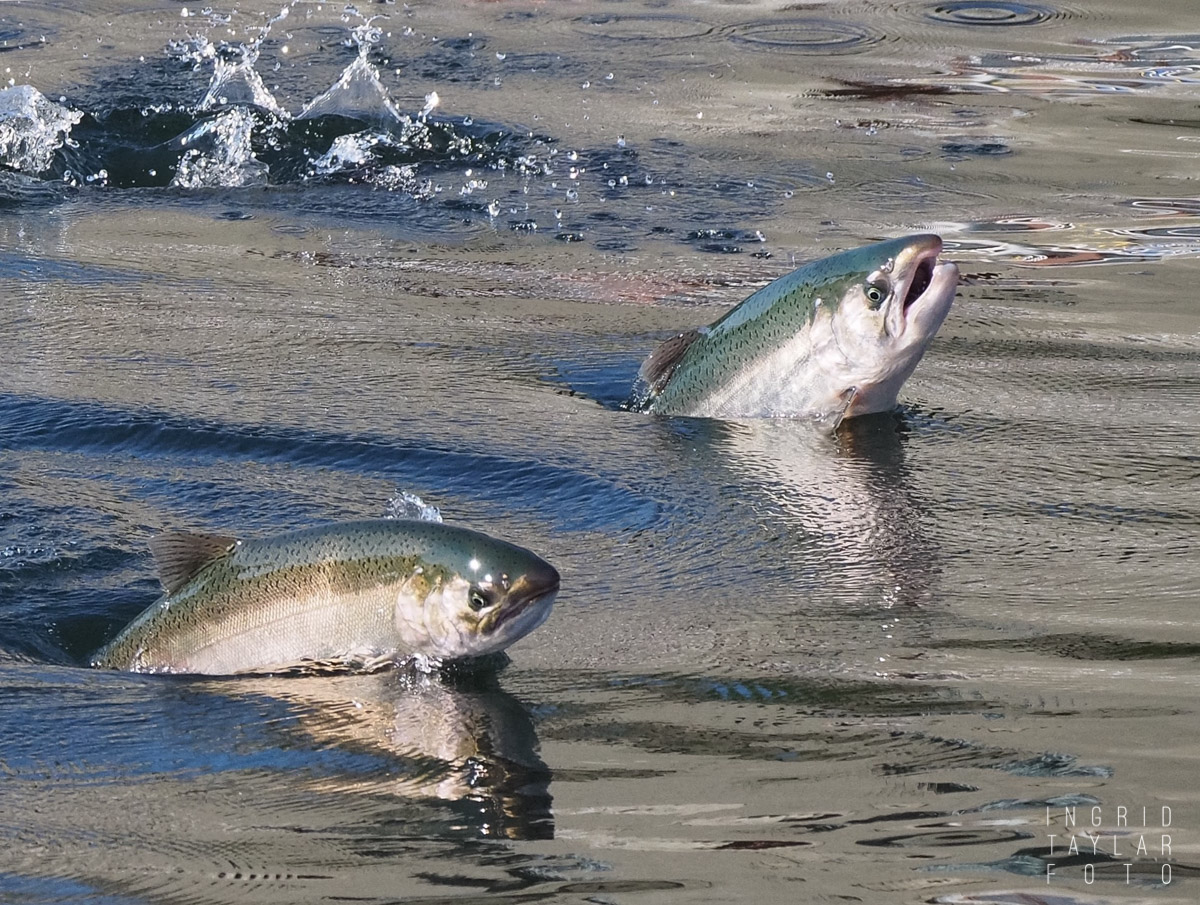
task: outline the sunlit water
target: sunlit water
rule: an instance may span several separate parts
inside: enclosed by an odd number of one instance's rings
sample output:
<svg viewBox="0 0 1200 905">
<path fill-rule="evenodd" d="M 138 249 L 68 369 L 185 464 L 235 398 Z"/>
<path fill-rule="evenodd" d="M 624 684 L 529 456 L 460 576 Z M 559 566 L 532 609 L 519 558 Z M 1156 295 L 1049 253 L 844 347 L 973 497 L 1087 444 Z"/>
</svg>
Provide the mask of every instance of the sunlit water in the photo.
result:
<svg viewBox="0 0 1200 905">
<path fill-rule="evenodd" d="M 358 11 L 301 1 L 263 14 L 181 3 L 0 6 L 0 208 L 0 362 L 0 900 L 26 903 L 420 901 L 1073 903 L 1196 901 L 1200 851 L 1196 764 L 1200 487 L 1200 199 L 1196 194 L 1200 42 L 1190 4 L 938 2 L 891 4 L 373 4 Z M 549 622 L 510 651 L 511 663 L 461 674 L 235 680 L 165 679 L 88 671 L 85 658 L 158 595 L 145 541 L 167 527 L 256 535 L 325 521 L 387 514 L 445 518 L 528 545 L 561 569 L 564 587 Z M 848 423 L 833 437 L 806 423 L 738 423 L 639 416 L 621 408 L 642 357 L 669 333 L 705 322 L 796 262 L 918 229 L 938 231 L 964 274 L 956 306 L 892 414 Z"/>
</svg>

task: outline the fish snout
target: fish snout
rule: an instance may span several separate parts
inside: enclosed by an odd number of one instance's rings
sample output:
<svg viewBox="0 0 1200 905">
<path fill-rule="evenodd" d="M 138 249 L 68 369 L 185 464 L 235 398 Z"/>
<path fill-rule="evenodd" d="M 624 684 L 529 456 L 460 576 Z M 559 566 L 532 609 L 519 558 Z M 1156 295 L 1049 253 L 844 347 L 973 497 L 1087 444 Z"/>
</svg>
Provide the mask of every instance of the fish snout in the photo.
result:
<svg viewBox="0 0 1200 905">
<path fill-rule="evenodd" d="M 522 605 L 558 591 L 560 586 L 560 574 L 555 568 L 545 561 L 539 560 L 518 578 L 510 591 L 510 596 Z"/>
<path fill-rule="evenodd" d="M 560 585 L 560 575 L 554 567 L 539 559 L 518 577 L 507 591 L 503 603 L 481 627 L 484 634 L 494 636 L 510 636 L 508 643 L 526 634 L 546 619 Z"/>
</svg>

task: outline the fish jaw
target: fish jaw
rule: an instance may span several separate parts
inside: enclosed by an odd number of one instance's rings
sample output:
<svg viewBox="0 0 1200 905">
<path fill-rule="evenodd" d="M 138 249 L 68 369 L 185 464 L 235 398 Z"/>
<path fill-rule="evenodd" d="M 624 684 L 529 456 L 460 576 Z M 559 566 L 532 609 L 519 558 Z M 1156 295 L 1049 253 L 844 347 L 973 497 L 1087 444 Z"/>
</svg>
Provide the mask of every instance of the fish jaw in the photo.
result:
<svg viewBox="0 0 1200 905">
<path fill-rule="evenodd" d="M 548 617 L 560 586 L 560 577 L 557 571 L 547 563 L 541 563 L 544 568 L 529 571 L 513 585 L 505 602 L 484 630 L 491 636 L 490 643 L 494 650 L 503 649 L 526 635 L 542 624 Z"/>
<path fill-rule="evenodd" d="M 886 315 L 887 332 L 908 348 L 919 345 L 922 353 L 934 336 L 950 310 L 958 281 L 958 267 L 950 262 L 937 262 L 944 243 L 936 234 L 916 238 L 896 256 L 891 270 L 895 281 L 894 297 L 889 300 Z"/>
</svg>

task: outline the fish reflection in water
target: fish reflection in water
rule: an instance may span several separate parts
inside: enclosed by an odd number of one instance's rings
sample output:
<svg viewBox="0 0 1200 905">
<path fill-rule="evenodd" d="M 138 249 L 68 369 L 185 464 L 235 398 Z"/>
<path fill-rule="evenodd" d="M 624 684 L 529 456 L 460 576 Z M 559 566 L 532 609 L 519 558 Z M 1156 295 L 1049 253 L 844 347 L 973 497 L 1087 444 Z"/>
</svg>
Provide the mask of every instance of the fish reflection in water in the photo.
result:
<svg viewBox="0 0 1200 905">
<path fill-rule="evenodd" d="M 926 532 L 921 505 L 914 494 L 904 454 L 904 416 L 889 413 L 844 420 L 831 435 L 806 421 L 789 419 L 727 422 L 714 426 L 711 438 L 715 454 L 733 470 L 756 508 L 789 529 L 789 564 L 806 586 L 820 587 L 839 599 L 857 600 L 879 588 L 884 606 L 920 604 L 928 600 L 938 568 L 937 550 Z"/>
<path fill-rule="evenodd" d="M 426 673 L 398 671 L 365 675 L 292 678 L 246 678 L 215 683 L 216 690 L 241 697 L 268 697 L 284 702 L 296 715 L 288 729 L 303 743 L 368 755 L 387 764 L 386 773 L 321 775 L 311 780 L 314 793 L 392 795 L 413 800 L 435 800 L 451 803 L 460 817 L 459 826 L 474 835 L 515 839 L 544 839 L 553 837 L 554 828 L 549 787 L 551 772 L 538 754 L 539 743 L 532 716 L 518 699 L 501 689 L 495 673 L 482 666 L 476 669 Z"/>
</svg>

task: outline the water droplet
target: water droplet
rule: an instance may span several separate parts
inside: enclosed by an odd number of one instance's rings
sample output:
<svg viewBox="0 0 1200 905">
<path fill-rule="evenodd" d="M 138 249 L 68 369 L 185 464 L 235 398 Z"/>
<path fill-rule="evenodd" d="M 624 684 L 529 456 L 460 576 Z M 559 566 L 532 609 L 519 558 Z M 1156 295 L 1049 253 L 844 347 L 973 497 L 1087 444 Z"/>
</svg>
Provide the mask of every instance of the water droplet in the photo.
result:
<svg viewBox="0 0 1200 905">
<path fill-rule="evenodd" d="M 825 177 L 829 183 L 835 183 L 834 175 L 831 171 L 826 173 Z"/>
<path fill-rule="evenodd" d="M 496 52 L 495 56 L 497 60 L 503 62 L 506 58 L 507 54 L 506 53 Z"/>
<path fill-rule="evenodd" d="M 626 147 L 626 140 L 623 135 L 619 135 L 617 139 L 617 147 L 622 149 Z"/>
<path fill-rule="evenodd" d="M 591 85 L 590 81 L 585 81 L 581 84 L 581 88 L 586 89 L 590 89 Z"/>
</svg>

